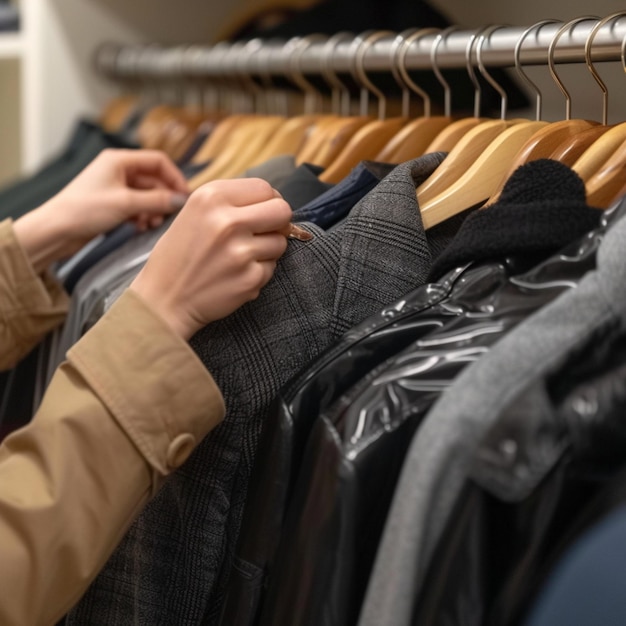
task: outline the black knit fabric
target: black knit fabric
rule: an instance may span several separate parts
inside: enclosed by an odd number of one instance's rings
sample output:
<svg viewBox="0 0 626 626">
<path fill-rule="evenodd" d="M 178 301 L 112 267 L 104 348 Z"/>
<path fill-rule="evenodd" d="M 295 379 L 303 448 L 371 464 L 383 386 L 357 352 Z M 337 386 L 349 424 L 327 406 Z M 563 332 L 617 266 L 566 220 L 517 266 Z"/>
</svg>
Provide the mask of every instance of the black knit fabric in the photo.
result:
<svg viewBox="0 0 626 626">
<path fill-rule="evenodd" d="M 455 238 L 444 252 L 435 260 L 428 279 L 435 281 L 452 268 L 471 262 L 496 259 L 511 255 L 527 255 L 534 262 L 538 262 L 598 225 L 602 211 L 587 205 L 584 184 L 580 177 L 570 168 L 557 161 L 541 159 L 524 165 L 517 169 L 507 182 L 498 201 L 489 207 L 475 211 L 465 219 Z"/>
</svg>

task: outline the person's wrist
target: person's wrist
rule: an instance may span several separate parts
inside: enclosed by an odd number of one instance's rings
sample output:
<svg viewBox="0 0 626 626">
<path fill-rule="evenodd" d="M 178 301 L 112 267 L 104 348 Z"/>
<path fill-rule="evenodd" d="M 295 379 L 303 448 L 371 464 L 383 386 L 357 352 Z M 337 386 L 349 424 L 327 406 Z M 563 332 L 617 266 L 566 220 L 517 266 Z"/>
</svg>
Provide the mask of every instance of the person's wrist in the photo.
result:
<svg viewBox="0 0 626 626">
<path fill-rule="evenodd" d="M 138 295 L 152 310 L 156 314 L 167 324 L 174 333 L 178 335 L 187 342 L 199 328 L 184 311 L 182 307 L 178 306 L 172 299 L 166 295 L 166 290 L 161 286 L 155 286 L 151 280 L 144 275 L 141 271 L 128 288 Z"/>
<path fill-rule="evenodd" d="M 42 273 L 51 263 L 64 257 L 71 246 L 70 234 L 63 222 L 48 205 L 43 205 L 15 221 L 13 227 L 17 239 L 30 261 L 36 273 Z"/>
</svg>

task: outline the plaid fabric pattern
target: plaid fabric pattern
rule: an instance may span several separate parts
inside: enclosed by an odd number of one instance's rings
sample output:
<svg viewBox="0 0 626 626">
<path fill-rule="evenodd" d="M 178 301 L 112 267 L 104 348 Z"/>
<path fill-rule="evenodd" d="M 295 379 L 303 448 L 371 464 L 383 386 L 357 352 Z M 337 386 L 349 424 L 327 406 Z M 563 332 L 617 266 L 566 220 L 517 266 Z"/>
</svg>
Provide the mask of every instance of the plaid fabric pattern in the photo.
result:
<svg viewBox="0 0 626 626">
<path fill-rule="evenodd" d="M 66 619 L 67 626 L 107 625 L 186 626 L 217 623 L 241 522 L 247 487 L 261 427 L 270 403 L 282 385 L 350 328 L 425 281 L 431 266 L 431 255 L 417 204 L 415 189 L 443 160 L 443 154 L 431 154 L 398 166 L 355 206 L 343 223 L 327 233 L 312 224 L 303 225 L 316 236 L 311 242 L 292 241 L 278 265 L 275 276 L 258 297 L 227 318 L 207 326 L 192 339 L 192 346 L 214 377 L 226 400 L 227 418 L 199 446 L 185 464 L 169 477 L 162 489 L 140 515 L 90 589 Z"/>
</svg>

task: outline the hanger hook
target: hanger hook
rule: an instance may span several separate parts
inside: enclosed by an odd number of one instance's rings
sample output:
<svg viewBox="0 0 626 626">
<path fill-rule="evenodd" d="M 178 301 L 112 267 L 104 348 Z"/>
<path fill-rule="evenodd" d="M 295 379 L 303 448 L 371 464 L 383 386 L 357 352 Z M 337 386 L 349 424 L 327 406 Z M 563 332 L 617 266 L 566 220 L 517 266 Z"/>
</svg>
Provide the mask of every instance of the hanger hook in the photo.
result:
<svg viewBox="0 0 626 626">
<path fill-rule="evenodd" d="M 356 51 L 354 57 L 355 58 L 353 69 L 355 79 L 362 85 L 361 94 L 361 114 L 366 116 L 368 107 L 367 91 L 374 93 L 378 99 L 378 115 L 379 119 L 384 119 L 386 112 L 386 98 L 382 91 L 371 82 L 364 69 L 364 60 L 367 50 L 377 41 L 394 33 L 388 31 L 367 31 L 356 37 Z"/>
<path fill-rule="evenodd" d="M 269 59 L 272 47 L 269 42 L 266 41 L 264 46 L 259 49 L 256 56 L 257 66 L 257 71 L 261 83 L 263 87 L 263 94 L 265 102 L 265 107 L 267 111 L 274 110 L 271 101 L 271 94 L 275 87 L 269 69 Z"/>
<path fill-rule="evenodd" d="M 265 43 L 258 55 L 258 64 L 260 76 L 265 88 L 267 106 L 269 111 L 273 111 L 285 117 L 289 115 L 289 107 L 287 90 L 278 86 L 275 81 L 272 75 L 272 56 L 281 53 L 285 45 L 285 40 L 281 38 L 269 38 Z"/>
<path fill-rule="evenodd" d="M 472 60 L 472 55 L 475 39 L 482 33 L 484 29 L 472 33 L 469 38 L 465 51 L 466 70 L 472 83 L 474 86 L 474 117 L 480 117 L 480 113 L 482 89 L 476 75 Z"/>
<path fill-rule="evenodd" d="M 623 69 L 626 74 L 626 36 L 625 36 L 622 42 L 621 47 L 621 60 Z"/>
<path fill-rule="evenodd" d="M 406 58 L 409 47 L 416 41 L 429 34 L 439 33 L 439 29 L 435 28 L 424 28 L 422 29 L 408 29 L 397 35 L 392 44 L 391 55 L 391 64 L 393 76 L 402 87 L 403 94 L 402 99 L 402 113 L 404 117 L 409 117 L 409 109 L 410 89 L 422 99 L 425 118 L 431 116 L 431 99 L 428 93 L 418 86 L 409 75 L 406 66 Z"/>
<path fill-rule="evenodd" d="M 469 77 L 474 87 L 474 117 L 479 118 L 480 114 L 482 94 L 482 88 L 475 72 L 473 61 L 473 52 L 475 40 L 479 37 L 486 31 L 492 27 L 490 26 L 486 26 L 471 33 L 466 46 L 465 53 L 466 69 Z"/>
<path fill-rule="evenodd" d="M 345 116 L 349 115 L 350 101 L 350 92 L 348 88 L 339 78 L 333 67 L 334 53 L 340 43 L 350 41 L 354 39 L 354 34 L 346 31 L 342 31 L 335 34 L 328 39 L 323 47 L 322 56 L 322 75 L 331 88 L 331 101 L 332 111 L 337 114 Z"/>
<path fill-rule="evenodd" d="M 293 47 L 293 52 L 290 57 L 289 63 L 290 77 L 295 84 L 304 92 L 305 96 L 304 110 L 305 114 L 310 114 L 314 112 L 318 102 L 322 100 L 322 93 L 312 83 L 305 78 L 300 63 L 302 55 L 313 43 L 322 41 L 326 42 L 328 38 L 324 35 L 316 33 L 300 37 L 295 37 L 288 41 L 287 45 Z"/>
<path fill-rule="evenodd" d="M 571 97 L 567 89 L 557 73 L 555 68 L 554 55 L 557 43 L 561 36 L 566 32 L 570 31 L 577 24 L 584 21 L 600 19 L 596 16 L 584 16 L 574 19 L 561 26 L 550 43 L 548 49 L 548 63 L 551 75 L 554 80 L 566 99 L 566 109 L 565 120 L 571 120 Z"/>
<path fill-rule="evenodd" d="M 537 34 L 544 25 L 560 22 L 555 19 L 547 19 L 536 23 L 525 30 L 520 37 L 516 44 L 514 52 L 515 67 L 519 77 L 536 93 L 536 112 L 535 117 L 536 121 L 540 121 L 542 112 L 542 94 L 539 88 L 528 76 L 522 68 L 520 60 L 520 55 L 523 43 L 528 35 L 535 30 Z"/>
<path fill-rule="evenodd" d="M 602 19 L 594 26 L 585 43 L 585 59 L 586 65 L 602 91 L 603 95 L 602 121 L 603 125 L 607 125 L 608 121 L 608 88 L 600 76 L 592 62 L 591 57 L 591 52 L 593 41 L 598 31 L 606 24 L 626 15 L 626 11 L 621 11 L 612 14 Z"/>
<path fill-rule="evenodd" d="M 251 67 L 253 67 L 253 61 L 262 48 L 264 41 L 259 38 L 255 38 L 246 42 L 241 48 L 238 55 L 236 55 L 237 71 L 240 77 L 244 79 L 246 84 L 249 85 L 253 93 L 257 94 L 261 92 L 263 87 L 254 80 L 252 76 Z"/>
<path fill-rule="evenodd" d="M 476 55 L 479 69 L 481 73 L 489 83 L 499 94 L 501 98 L 501 112 L 500 116 L 503 121 L 506 117 L 507 108 L 508 102 L 508 96 L 506 92 L 487 71 L 482 59 L 482 54 L 484 43 L 489 40 L 493 32 L 504 27 L 503 25 L 493 25 L 484 29 L 478 36 L 477 49 Z"/>
<path fill-rule="evenodd" d="M 248 91 L 250 99 L 252 103 L 252 109 L 258 109 L 259 99 L 261 96 L 263 89 L 252 77 L 250 70 L 250 61 L 263 44 L 261 39 L 256 38 L 240 44 L 236 43 L 231 45 L 229 52 L 233 54 L 235 73 L 244 89 Z"/>
<path fill-rule="evenodd" d="M 442 74 L 437 61 L 437 51 L 441 42 L 447 40 L 447 37 L 453 32 L 459 30 L 459 26 L 453 25 L 438 33 L 433 42 L 430 52 L 430 58 L 432 69 L 441 85 L 444 87 L 444 115 L 449 117 L 451 114 L 451 89 L 449 84 Z"/>
</svg>

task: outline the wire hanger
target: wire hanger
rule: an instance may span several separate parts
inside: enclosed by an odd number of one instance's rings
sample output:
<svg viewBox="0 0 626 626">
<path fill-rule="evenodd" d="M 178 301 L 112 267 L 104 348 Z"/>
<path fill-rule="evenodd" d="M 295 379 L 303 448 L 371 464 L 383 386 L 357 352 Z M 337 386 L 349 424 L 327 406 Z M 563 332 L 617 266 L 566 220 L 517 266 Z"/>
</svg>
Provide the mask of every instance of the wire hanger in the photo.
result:
<svg viewBox="0 0 626 626">
<path fill-rule="evenodd" d="M 623 140 L 610 157 L 590 179 L 586 180 L 587 201 L 591 205 L 606 209 L 617 197 L 623 193 L 626 176 L 626 140 Z M 626 37 L 621 43 L 621 57 L 622 67 L 626 74 Z M 613 25 L 618 18 L 626 16 L 626 12 L 619 12 L 607 17 L 603 20 L 604 24 L 612 21 Z M 624 131 L 625 124 L 621 124 L 607 132 L 619 133 Z M 604 140 L 605 134 L 599 141 Z M 592 34 L 596 35 L 597 30 Z"/>
<path fill-rule="evenodd" d="M 452 122 L 448 96 L 448 105 L 444 115 L 431 116 L 431 97 L 415 83 L 409 75 L 406 66 L 406 55 L 409 48 L 412 43 L 428 34 L 438 33 L 437 41 L 449 34 L 450 28 L 440 34 L 438 29 L 427 28 L 425 29 L 412 29 L 399 34 L 394 40 L 391 49 L 391 63 L 393 76 L 402 88 L 403 116 L 409 118 L 410 90 L 418 95 L 423 101 L 424 115 L 409 122 L 398 131 L 376 157 L 377 161 L 392 163 L 399 163 L 422 156 L 438 134 Z"/>
<path fill-rule="evenodd" d="M 615 132 L 613 127 L 607 125 L 607 116 L 604 112 L 602 124 L 598 124 L 580 132 L 560 144 L 548 158 L 560 161 L 572 168 L 590 148 L 595 145 L 594 151 L 608 149 L 605 157 L 601 159 L 599 151 L 594 157 L 592 152 L 588 152 L 588 156 L 581 164 L 581 173 L 587 170 L 586 179 L 597 169 L 601 161 L 606 159 L 616 146 L 626 137 L 619 131 Z M 603 102 L 608 106 L 608 89 L 595 69 L 591 60 L 591 51 L 595 34 L 605 21 L 600 21 L 592 30 L 585 43 L 585 62 L 592 76 L 599 86 L 603 94 Z M 602 139 L 605 134 L 606 138 Z"/>
<path fill-rule="evenodd" d="M 444 152 L 450 152 L 470 130 L 476 127 L 482 122 L 488 119 L 480 117 L 480 109 L 482 94 L 481 86 L 476 76 L 472 61 L 472 50 L 478 33 L 472 33 L 469 38 L 465 50 L 465 64 L 468 75 L 474 87 L 474 113 L 473 117 L 463 117 L 452 122 L 449 126 L 442 130 L 436 138 L 429 145 L 424 152 L 427 153 L 443 151 Z M 440 83 L 443 77 L 440 71 L 433 70 Z M 437 68 L 436 53 L 431 55 L 435 68 Z M 445 90 L 447 82 L 442 84 Z"/>
<path fill-rule="evenodd" d="M 192 163 L 197 164 L 203 164 L 212 161 L 217 158 L 224 147 L 229 141 L 230 134 L 240 122 L 247 120 L 251 116 L 248 114 L 231 112 L 227 115 L 222 117 L 219 122 L 210 134 L 204 143 L 198 150 L 192 159 Z M 205 54 L 198 57 L 195 63 L 199 66 L 198 73 L 202 74 L 202 68 L 204 64 L 208 64 L 210 59 L 213 59 L 218 65 L 223 55 L 227 53 L 228 45 L 224 43 L 215 45 Z M 223 102 L 227 99 L 223 83 L 216 90 L 217 110 L 228 110 L 228 106 Z M 218 60 L 214 60 L 217 55 Z"/>
<path fill-rule="evenodd" d="M 441 193 L 429 201 L 423 203 L 418 192 L 418 199 L 425 228 L 429 228 L 468 209 L 483 205 L 496 190 L 511 161 L 527 140 L 539 129 L 545 126 L 548 122 L 534 121 L 521 121 L 510 126 L 497 135 L 481 153 L 477 159 L 467 159 L 460 177 Z M 482 60 L 483 45 L 500 26 L 491 26 L 479 36 L 477 46 L 477 60 L 480 71 L 488 81 L 501 95 L 501 122 L 506 125 L 506 116 L 507 94 L 486 70 Z M 445 160 L 440 167 L 445 167 Z"/>
<path fill-rule="evenodd" d="M 217 155 L 207 167 L 189 180 L 189 190 L 194 190 L 203 184 L 213 180 L 238 176 L 253 162 L 257 155 L 270 140 L 285 120 L 284 116 L 276 115 L 262 115 L 254 113 L 250 113 L 241 117 L 228 135 L 228 141 L 222 146 Z M 257 58 L 259 48 L 262 44 L 261 40 L 252 40 L 240 46 L 231 45 L 234 49 L 234 63 L 240 83 L 254 101 L 256 96 L 262 91 L 262 86 L 256 83 L 248 70 L 250 66 L 249 58 Z"/>
<path fill-rule="evenodd" d="M 602 168 L 626 139 L 626 124 L 622 123 L 609 128 L 605 126 L 606 132 L 592 143 L 575 162 L 572 167 L 584 181 L 590 181 L 595 174 Z M 603 98 L 603 119 L 605 125 L 608 120 L 608 88 L 593 65 L 591 58 L 591 52 L 594 39 L 598 31 L 607 24 L 625 16 L 626 12 L 622 11 L 610 15 L 598 22 L 587 39 L 585 46 L 585 58 L 588 69 L 602 90 Z"/>
<path fill-rule="evenodd" d="M 398 117 L 385 119 L 386 107 L 386 97 L 372 82 L 367 75 L 364 68 L 364 60 L 368 49 L 377 41 L 392 34 L 388 31 L 369 31 L 360 35 L 355 39 L 354 54 L 354 60 L 352 69 L 355 79 L 360 83 L 361 103 L 361 114 L 366 115 L 368 107 L 369 93 L 373 93 L 378 99 L 378 119 L 369 122 L 357 131 L 342 151 L 319 177 L 322 182 L 331 183 L 339 183 L 360 161 L 375 159 L 382 149 L 407 121 L 405 117 Z"/>
<path fill-rule="evenodd" d="M 338 157 L 358 130 L 373 119 L 368 115 L 350 115 L 350 94 L 348 88 L 339 78 L 333 67 L 335 51 L 340 44 L 350 40 L 354 45 L 355 37 L 352 33 L 342 32 L 330 37 L 324 45 L 321 60 L 321 73 L 331 89 L 331 98 L 336 92 L 341 95 L 334 95 L 335 104 L 339 109 L 319 120 L 296 157 L 296 164 L 311 163 L 326 168 Z"/>
<path fill-rule="evenodd" d="M 298 39 L 293 42 L 293 51 L 290 61 L 290 78 L 302 91 L 304 95 L 304 110 L 303 114 L 286 118 L 262 149 L 258 151 L 255 158 L 243 163 L 244 167 L 240 170 L 257 166 L 271 158 L 282 155 L 294 155 L 294 158 L 303 147 L 310 132 L 324 115 L 320 113 L 321 109 L 322 94 L 312 83 L 305 78 L 300 65 L 302 53 L 315 42 L 328 41 L 325 35 L 313 34 Z M 262 59 L 263 55 L 257 54 L 258 58 Z"/>
<path fill-rule="evenodd" d="M 354 34 L 347 31 L 340 31 L 328 39 L 324 47 L 321 62 L 321 67 L 322 75 L 331 89 L 331 110 L 334 114 L 346 117 L 350 115 L 350 93 L 348 87 L 339 78 L 338 74 L 334 70 L 332 65 L 333 53 L 335 49 L 340 43 L 350 41 L 354 39 Z"/>
</svg>

